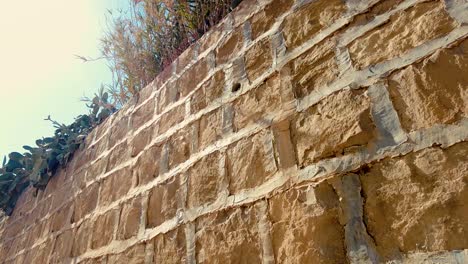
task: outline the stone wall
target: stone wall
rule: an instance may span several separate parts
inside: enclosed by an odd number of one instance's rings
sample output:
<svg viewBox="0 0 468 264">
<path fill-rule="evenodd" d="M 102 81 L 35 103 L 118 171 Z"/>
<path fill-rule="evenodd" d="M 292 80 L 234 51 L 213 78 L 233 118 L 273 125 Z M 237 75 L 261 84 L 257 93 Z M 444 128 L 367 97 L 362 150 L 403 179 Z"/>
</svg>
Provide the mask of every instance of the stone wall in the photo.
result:
<svg viewBox="0 0 468 264">
<path fill-rule="evenodd" d="M 468 263 L 468 2 L 460 0 L 433 1 L 415 0 L 314 0 L 244 0 L 241 6 L 184 53 L 136 98 L 94 131 L 86 140 L 86 148 L 75 155 L 71 164 L 55 176 L 44 191 L 28 190 L 20 199 L 13 215 L 2 224 L 0 263 L 343 263 Z"/>
</svg>

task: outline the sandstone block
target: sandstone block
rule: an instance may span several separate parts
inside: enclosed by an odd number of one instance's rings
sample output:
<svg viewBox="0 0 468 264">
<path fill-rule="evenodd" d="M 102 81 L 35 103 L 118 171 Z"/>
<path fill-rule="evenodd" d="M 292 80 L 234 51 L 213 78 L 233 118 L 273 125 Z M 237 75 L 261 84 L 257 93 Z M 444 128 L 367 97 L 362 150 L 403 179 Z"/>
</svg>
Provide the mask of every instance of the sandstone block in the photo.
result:
<svg viewBox="0 0 468 264">
<path fill-rule="evenodd" d="M 369 168 L 361 172 L 361 180 L 363 188 L 363 194 L 366 198 L 364 208 L 368 233 L 374 238 L 378 251 L 385 262 L 407 253 L 420 251 L 424 252 L 449 251 L 466 247 L 468 243 L 468 208 L 465 202 L 468 196 L 468 165 L 466 161 L 468 154 L 468 143 L 463 142 L 446 149 L 436 147 L 430 148 L 398 158 L 386 159 L 373 165 Z"/>
<path fill-rule="evenodd" d="M 180 226 L 176 229 L 168 232 L 164 234 L 159 235 L 154 238 L 154 259 L 155 263 L 162 263 L 171 264 L 186 263 L 186 246 L 187 242 L 185 237 L 184 226 Z"/>
<path fill-rule="evenodd" d="M 189 159 L 190 155 L 196 151 L 193 149 L 194 145 L 192 143 L 193 139 L 192 134 L 193 136 L 193 124 L 189 124 L 184 128 L 180 130 L 171 136 L 168 141 L 169 147 L 169 169 L 173 169 L 173 168 Z"/>
<path fill-rule="evenodd" d="M 159 130 L 160 134 L 164 133 L 172 127 L 183 121 L 185 116 L 185 105 L 183 104 L 172 109 L 161 116 Z"/>
<path fill-rule="evenodd" d="M 91 259 L 86 259 L 79 263 L 82 264 L 108 264 L 107 259 L 108 261 L 108 257 L 106 256 L 102 256 L 104 257 L 100 257 Z"/>
<path fill-rule="evenodd" d="M 296 153 L 300 166 L 306 166 L 320 159 L 341 155 L 354 150 L 365 147 L 373 138 L 374 125 L 373 125 L 370 114 L 370 104 L 369 99 L 363 91 L 356 91 L 344 90 L 329 96 L 316 105 L 299 114 L 293 121 L 291 126 L 293 141 L 296 148 Z"/>
<path fill-rule="evenodd" d="M 131 127 L 134 131 L 135 130 L 139 128 L 143 125 L 148 122 L 152 119 L 154 115 L 155 105 L 156 100 L 150 100 L 144 104 L 140 107 L 132 114 L 130 119 L 131 121 Z"/>
<path fill-rule="evenodd" d="M 176 216 L 176 213 L 178 209 L 182 208 L 184 201 L 184 197 L 180 180 L 180 176 L 176 176 L 161 184 L 153 188 L 150 193 L 149 196 L 147 212 L 147 228 L 155 227 L 160 225 L 166 221 Z"/>
<path fill-rule="evenodd" d="M 325 86 L 337 78 L 339 73 L 337 62 L 336 63 L 334 50 L 336 45 L 334 38 L 325 40 L 306 51 L 295 59 L 289 62 L 286 66 L 290 72 L 291 83 L 295 94 L 297 98 L 301 98 L 307 95 L 312 91 Z"/>
<path fill-rule="evenodd" d="M 161 88 L 160 92 L 156 95 L 157 99 L 157 111 L 158 113 L 162 113 L 166 108 L 180 99 L 180 94 L 179 87 L 177 86 L 175 81 L 171 81 L 166 84 Z"/>
<path fill-rule="evenodd" d="M 141 156 L 139 156 L 133 170 L 138 183 L 138 185 L 143 185 L 151 181 L 159 176 L 160 168 L 160 162 L 161 158 L 162 146 L 158 144 L 151 147 L 143 152 Z"/>
<path fill-rule="evenodd" d="M 257 216 L 253 207 L 238 207 L 207 215 L 197 219 L 196 224 L 196 253 L 197 263 L 204 263 L 208 264 L 215 263 L 219 264 L 246 263 L 262 263 L 262 246 L 260 240 Z"/>
<path fill-rule="evenodd" d="M 142 211 L 142 203 L 140 197 L 136 197 L 124 203 L 121 210 L 118 230 L 117 235 L 117 239 L 121 240 L 125 240 L 130 238 L 134 236 L 138 233 L 140 226 Z"/>
<path fill-rule="evenodd" d="M 275 20 L 290 9 L 294 3 L 294 0 L 276 0 L 266 5 L 262 11 L 256 14 L 250 19 L 252 31 L 252 40 L 254 40 L 262 34 L 269 30 L 272 25 L 273 25 Z"/>
<path fill-rule="evenodd" d="M 270 40 L 269 38 L 265 38 L 255 44 L 246 52 L 245 57 L 245 64 L 248 79 L 252 82 L 259 77 L 264 73 L 271 68 L 273 62 L 271 46 Z"/>
<path fill-rule="evenodd" d="M 198 53 L 200 54 L 213 47 L 220 39 L 223 34 L 225 24 L 222 22 L 213 27 L 198 40 L 197 42 L 199 45 L 199 49 Z"/>
<path fill-rule="evenodd" d="M 127 141 L 128 140 L 125 140 L 114 148 L 110 153 L 108 157 L 108 162 L 106 170 L 106 172 L 108 172 L 118 167 L 129 159 L 131 155 L 131 150 Z"/>
<path fill-rule="evenodd" d="M 98 177 L 104 174 L 108 164 L 108 157 L 104 157 L 102 158 L 97 160 L 92 164 L 88 167 L 86 171 L 87 171 L 85 180 L 86 182 L 90 182 L 94 180 Z"/>
<path fill-rule="evenodd" d="M 187 204 L 189 208 L 197 207 L 207 203 L 214 202 L 218 196 L 219 191 L 220 193 L 223 179 L 223 172 L 220 168 L 220 163 L 223 158 L 220 152 L 216 152 L 204 157 L 193 165 L 188 171 L 188 179 Z"/>
<path fill-rule="evenodd" d="M 241 50 L 244 45 L 243 29 L 241 25 L 240 27 L 238 27 L 228 36 L 219 44 L 216 50 L 216 65 L 220 65 L 225 63 L 231 59 Z"/>
<path fill-rule="evenodd" d="M 113 119 L 112 125 L 111 128 L 112 133 L 109 137 L 108 147 L 109 149 L 113 147 L 119 142 L 127 135 L 129 128 L 129 118 L 122 113 L 117 113 Z"/>
<path fill-rule="evenodd" d="M 87 220 L 83 222 L 76 228 L 74 235 L 71 257 L 75 257 L 79 256 L 83 254 L 88 250 L 90 238 L 90 234 L 92 230 L 91 227 L 90 222 Z"/>
<path fill-rule="evenodd" d="M 135 264 L 145 264 L 146 252 L 145 254 L 146 247 L 146 243 L 142 243 L 135 245 L 121 253 L 117 254 L 109 255 L 108 258 L 107 263 L 120 264 L 126 264 L 130 263 Z"/>
<path fill-rule="evenodd" d="M 457 24 L 448 14 L 445 9 L 443 1 L 429 1 L 420 3 L 397 13 L 391 16 L 390 20 L 386 24 L 371 31 L 360 37 L 350 44 L 349 49 L 352 60 L 357 68 L 364 68 L 370 65 L 400 56 L 409 50 L 422 44 L 428 41 L 442 36 L 453 30 Z"/>
<path fill-rule="evenodd" d="M 313 37 L 323 29 L 329 26 L 337 19 L 344 14 L 346 10 L 346 6 L 344 2 L 340 0 L 319 0 L 317 1 L 312 1 L 298 9 L 296 12 L 292 13 L 286 17 L 283 23 L 283 32 L 288 50 L 294 49 Z"/>
<path fill-rule="evenodd" d="M 120 213 L 120 209 L 111 209 L 105 213 L 98 216 L 94 219 L 93 230 L 92 234 L 91 247 L 92 249 L 96 249 L 107 245 L 113 240 L 114 236 L 114 230 L 118 223 L 118 218 Z"/>
<path fill-rule="evenodd" d="M 86 188 L 75 198 L 74 203 L 74 210 L 72 218 L 72 222 L 77 222 L 79 221 L 88 214 L 92 212 L 96 208 L 98 200 L 99 188 L 99 183 L 94 183 Z"/>
<path fill-rule="evenodd" d="M 268 130 L 264 130 L 253 136 L 241 140 L 228 147 L 227 152 L 227 157 L 226 161 L 229 181 L 229 190 L 232 195 L 244 189 L 248 189 L 256 187 L 266 182 L 278 170 L 275 159 L 272 133 Z"/>
<path fill-rule="evenodd" d="M 151 126 L 146 128 L 141 131 L 132 139 L 131 148 L 131 157 L 136 157 L 150 142 L 152 138 L 154 128 L 155 127 Z"/>
<path fill-rule="evenodd" d="M 50 232 L 56 232 L 61 230 L 70 223 L 71 215 L 73 208 L 72 203 L 68 203 L 70 204 L 66 204 L 61 208 L 54 213 L 53 212 L 52 220 L 50 228 Z"/>
<path fill-rule="evenodd" d="M 73 241 L 73 230 L 69 229 L 58 235 L 55 239 L 54 248 L 52 251 L 50 258 L 49 263 L 63 263 L 70 259 L 70 257 Z"/>
<path fill-rule="evenodd" d="M 198 89 L 193 95 L 191 101 L 191 113 L 194 114 L 200 111 L 210 104 L 215 100 L 222 96 L 224 90 L 225 82 L 225 75 L 223 70 L 219 70 Z"/>
<path fill-rule="evenodd" d="M 132 175 L 128 167 L 126 167 L 113 173 L 104 179 L 100 185 L 99 206 L 106 206 L 115 201 L 125 196 L 132 187 L 133 183 Z"/>
<path fill-rule="evenodd" d="M 176 61 L 176 73 L 179 74 L 185 69 L 185 67 L 195 60 L 197 57 L 197 55 L 198 45 L 194 44 L 189 47 L 181 54 L 179 56 Z"/>
<path fill-rule="evenodd" d="M 353 18 L 353 20 L 347 28 L 351 28 L 355 26 L 359 26 L 364 25 L 370 22 L 377 16 L 385 13 L 391 10 L 397 6 L 402 2 L 405 0 L 386 0 L 382 1 L 378 1 L 372 6 L 364 13 L 357 15 Z"/>
<path fill-rule="evenodd" d="M 466 39 L 450 48 L 440 50 L 428 58 L 416 64 L 414 64 L 392 75 L 389 81 L 389 92 L 394 105 L 400 118 L 400 122 L 405 130 L 410 131 L 427 128 L 439 123 L 451 123 L 458 120 L 462 116 L 468 116 L 468 68 L 468 41 Z"/>
<path fill-rule="evenodd" d="M 200 84 L 203 79 L 207 77 L 209 69 L 209 66 L 206 59 L 200 59 L 183 73 L 181 77 L 177 81 L 177 85 L 180 91 L 180 96 L 183 97 L 187 96 L 188 94 L 196 88 L 198 84 Z"/>
<path fill-rule="evenodd" d="M 201 150 L 210 145 L 222 137 L 222 126 L 223 122 L 222 117 L 222 108 L 218 108 L 204 115 L 200 118 L 199 125 L 199 145 Z"/>
<path fill-rule="evenodd" d="M 265 80 L 265 82 L 241 96 L 233 102 L 234 120 L 233 118 L 234 129 L 237 131 L 253 123 L 264 124 L 272 122 L 264 116 L 280 110 L 283 108 L 283 101 L 281 88 L 282 88 L 279 76 L 276 74 Z"/>
<path fill-rule="evenodd" d="M 295 189 L 291 189 L 284 193 L 272 197 L 269 201 L 269 216 L 271 223 L 271 237 L 276 263 L 347 263 L 346 254 L 343 242 L 344 230 L 339 221 L 339 201 L 337 196 L 332 187 L 325 182 L 316 187 L 308 186 Z"/>
</svg>

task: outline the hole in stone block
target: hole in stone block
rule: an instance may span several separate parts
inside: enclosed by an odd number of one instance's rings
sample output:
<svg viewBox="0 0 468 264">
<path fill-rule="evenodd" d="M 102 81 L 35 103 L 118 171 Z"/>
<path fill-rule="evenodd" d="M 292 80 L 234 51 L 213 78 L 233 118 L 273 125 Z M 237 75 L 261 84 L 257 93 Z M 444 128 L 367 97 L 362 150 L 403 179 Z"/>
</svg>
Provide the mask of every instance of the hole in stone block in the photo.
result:
<svg viewBox="0 0 468 264">
<path fill-rule="evenodd" d="M 233 93 L 239 91 L 241 88 L 241 84 L 239 83 L 235 83 L 234 85 L 233 83 L 232 89 L 231 89 Z"/>
</svg>

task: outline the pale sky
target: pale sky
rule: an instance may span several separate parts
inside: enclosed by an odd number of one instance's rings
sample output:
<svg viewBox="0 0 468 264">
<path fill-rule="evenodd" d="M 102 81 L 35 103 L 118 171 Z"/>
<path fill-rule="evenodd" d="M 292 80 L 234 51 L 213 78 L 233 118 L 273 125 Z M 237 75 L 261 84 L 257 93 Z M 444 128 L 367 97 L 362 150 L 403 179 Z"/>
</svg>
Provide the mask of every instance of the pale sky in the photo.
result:
<svg viewBox="0 0 468 264">
<path fill-rule="evenodd" d="M 74 57 L 75 54 L 91 57 L 99 56 L 99 40 L 105 27 L 105 14 L 107 9 L 125 8 L 129 0 L 32 0 L 10 1 L 2 0 L 0 4 L 0 162 L 7 153 L 14 151 L 23 152 L 22 145 L 33 145 L 36 139 L 47 136 L 52 136 L 54 130 L 49 122 L 42 120 L 49 115 L 56 120 L 67 124 L 71 123 L 76 116 L 88 112 L 83 103 L 79 99 L 84 95 L 91 96 L 97 91 L 101 83 L 110 81 L 110 73 L 104 61 L 84 63 Z"/>
</svg>

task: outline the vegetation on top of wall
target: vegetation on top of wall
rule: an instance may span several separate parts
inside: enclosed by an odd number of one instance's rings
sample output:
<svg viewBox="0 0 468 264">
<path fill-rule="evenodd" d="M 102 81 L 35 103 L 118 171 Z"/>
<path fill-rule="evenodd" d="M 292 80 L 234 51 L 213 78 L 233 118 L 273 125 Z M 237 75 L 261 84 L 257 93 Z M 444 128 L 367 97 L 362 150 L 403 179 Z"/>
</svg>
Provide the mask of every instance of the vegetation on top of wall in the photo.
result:
<svg viewBox="0 0 468 264">
<path fill-rule="evenodd" d="M 61 124 L 53 120 L 49 116 L 46 120 L 50 120 L 56 129 L 53 136 L 36 140 L 36 146 L 23 146 L 26 152 L 22 153 L 17 152 L 13 152 L 3 159 L 2 167 L 0 169 L 0 207 L 7 215 L 11 214 L 18 199 L 24 189 L 31 185 L 36 188 L 41 189 L 45 188 L 50 178 L 54 175 L 58 168 L 66 165 L 70 160 L 76 150 L 83 146 L 84 139 L 91 130 L 103 121 L 117 109 L 108 100 L 109 98 L 108 93 L 102 90 L 86 105 L 91 109 L 88 114 L 78 116 L 72 124 L 68 125 Z"/>
<path fill-rule="evenodd" d="M 56 130 L 54 136 L 38 139 L 35 146 L 24 146 L 25 153 L 13 152 L 4 158 L 0 172 L 0 208 L 7 216 L 11 214 L 20 195 L 30 185 L 38 189 L 44 189 L 50 179 L 56 172 L 59 167 L 64 166 L 69 162 L 76 150 L 83 146 L 84 139 L 90 131 L 129 100 L 133 96 L 152 81 L 162 70 L 176 59 L 181 53 L 238 5 L 242 0 L 187 0 L 183 1 L 173 0 L 132 0 L 130 13 L 122 12 L 112 19 L 107 32 L 102 40 L 102 48 L 103 58 L 107 59 L 109 67 L 113 74 L 113 80 L 111 84 L 106 84 L 95 97 L 91 100 L 86 98 L 90 113 L 78 116 L 72 124 L 68 125 L 60 124 L 49 117 L 45 120 L 51 121 Z M 80 56 L 85 62 L 89 59 Z"/>
</svg>

